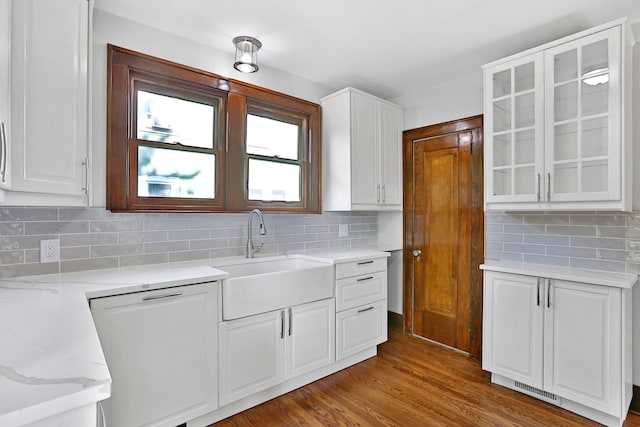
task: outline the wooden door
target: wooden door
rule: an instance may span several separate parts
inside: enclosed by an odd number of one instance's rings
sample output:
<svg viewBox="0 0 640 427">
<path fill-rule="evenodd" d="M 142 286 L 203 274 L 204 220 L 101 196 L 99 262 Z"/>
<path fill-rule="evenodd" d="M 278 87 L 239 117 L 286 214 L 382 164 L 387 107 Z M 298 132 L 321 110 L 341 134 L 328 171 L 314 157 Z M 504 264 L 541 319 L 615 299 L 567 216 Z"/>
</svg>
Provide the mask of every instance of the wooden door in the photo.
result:
<svg viewBox="0 0 640 427">
<path fill-rule="evenodd" d="M 409 333 L 454 347 L 479 357 L 481 328 L 481 276 L 477 267 L 483 258 L 482 191 L 482 116 L 412 130 L 404 132 L 404 177 L 405 185 L 404 214 L 405 230 L 404 285 L 405 327 Z"/>
</svg>

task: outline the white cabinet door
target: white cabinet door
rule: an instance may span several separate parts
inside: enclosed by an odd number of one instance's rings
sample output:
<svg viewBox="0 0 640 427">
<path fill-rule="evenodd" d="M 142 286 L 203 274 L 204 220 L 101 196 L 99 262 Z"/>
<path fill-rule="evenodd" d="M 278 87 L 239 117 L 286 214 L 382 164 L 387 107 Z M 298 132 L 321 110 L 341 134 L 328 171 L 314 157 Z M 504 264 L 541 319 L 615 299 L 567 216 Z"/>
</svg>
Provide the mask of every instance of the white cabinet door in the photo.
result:
<svg viewBox="0 0 640 427">
<path fill-rule="evenodd" d="M 401 208 L 403 202 L 402 197 L 402 111 L 396 106 L 380 101 L 379 106 L 380 137 L 378 150 L 380 154 L 379 156 L 381 191 L 380 199 L 381 203 L 388 206 L 395 205 Z"/>
<path fill-rule="evenodd" d="M 14 191 L 76 196 L 86 204 L 88 131 L 87 65 L 88 49 L 88 0 L 59 0 L 55 1 L 13 0 L 12 5 L 12 184 Z"/>
<path fill-rule="evenodd" d="M 0 0 L 0 189 L 9 189 L 11 185 L 10 164 L 10 145 L 11 137 L 10 133 L 11 129 L 10 103 L 11 85 L 10 75 L 11 61 L 11 0 Z"/>
<path fill-rule="evenodd" d="M 545 51 L 546 83 L 545 99 L 546 145 L 546 170 L 547 188 L 551 202 L 560 201 L 604 201 L 621 199 L 621 79 L 621 28 L 618 26 Z"/>
<path fill-rule="evenodd" d="M 352 88 L 347 88 L 322 99 L 323 119 L 323 210 L 402 210 L 402 154 L 401 147 L 403 120 L 402 109 L 398 106 L 366 93 Z"/>
<path fill-rule="evenodd" d="M 620 289 L 593 285 L 585 285 L 557 280 L 549 280 L 548 285 L 549 295 L 545 317 L 545 368 L 544 389 L 550 392 L 587 406 L 620 417 L 621 404 L 612 405 L 612 402 L 621 402 L 621 331 L 620 318 L 621 294 Z M 512 317 L 512 324 L 517 322 Z"/>
<path fill-rule="evenodd" d="M 535 202 L 544 201 L 543 187 L 544 159 L 543 149 L 544 137 L 543 118 L 544 120 L 543 54 L 540 52 L 506 63 L 485 70 L 485 118 L 484 122 L 486 143 L 485 158 L 485 191 L 487 203 L 496 202 Z"/>
<path fill-rule="evenodd" d="M 483 349 L 483 369 L 490 371 L 538 388 L 543 388 L 543 336 L 544 290 L 540 279 L 534 277 L 484 271 Z"/>
<path fill-rule="evenodd" d="M 377 100 L 370 96 L 354 91 L 351 95 L 351 114 L 352 126 L 351 159 L 352 192 L 351 197 L 352 204 L 365 204 L 374 205 L 380 202 L 380 185 L 378 171 L 378 161 L 379 155 L 376 148 L 376 143 L 378 139 L 377 112 L 378 107 Z"/>
<path fill-rule="evenodd" d="M 336 318 L 336 359 L 339 360 L 375 346 L 384 342 L 387 340 L 387 299 L 337 313 Z"/>
<path fill-rule="evenodd" d="M 123 427 L 132 426 L 174 426 L 211 411 L 217 409 L 217 331 L 215 326 L 217 307 L 217 284 L 209 283 L 115 296 L 91 300 L 91 309 L 112 379 L 112 397 L 104 402 L 107 425 Z"/>
<path fill-rule="evenodd" d="M 218 327 L 219 335 L 219 363 L 220 405 L 222 406 L 282 382 L 284 378 L 283 354 L 284 350 L 283 342 L 285 331 L 285 310 L 276 311 L 225 322 L 219 323 Z"/>
<path fill-rule="evenodd" d="M 335 359 L 335 300 L 329 299 L 293 307 L 288 310 L 288 319 L 285 346 L 285 378 L 291 378 L 333 363 Z"/>
</svg>

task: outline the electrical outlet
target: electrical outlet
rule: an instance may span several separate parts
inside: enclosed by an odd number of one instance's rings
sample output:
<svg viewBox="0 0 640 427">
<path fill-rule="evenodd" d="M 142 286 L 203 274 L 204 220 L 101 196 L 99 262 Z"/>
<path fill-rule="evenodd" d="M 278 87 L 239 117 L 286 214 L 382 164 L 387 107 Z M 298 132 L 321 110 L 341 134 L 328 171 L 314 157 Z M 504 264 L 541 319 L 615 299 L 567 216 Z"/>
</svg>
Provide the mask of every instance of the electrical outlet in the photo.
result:
<svg viewBox="0 0 640 427">
<path fill-rule="evenodd" d="M 60 239 L 48 239 L 46 240 L 40 240 L 40 262 L 43 263 L 60 262 Z"/>
<path fill-rule="evenodd" d="M 348 237 L 349 224 L 340 224 L 339 227 L 339 237 Z"/>
</svg>

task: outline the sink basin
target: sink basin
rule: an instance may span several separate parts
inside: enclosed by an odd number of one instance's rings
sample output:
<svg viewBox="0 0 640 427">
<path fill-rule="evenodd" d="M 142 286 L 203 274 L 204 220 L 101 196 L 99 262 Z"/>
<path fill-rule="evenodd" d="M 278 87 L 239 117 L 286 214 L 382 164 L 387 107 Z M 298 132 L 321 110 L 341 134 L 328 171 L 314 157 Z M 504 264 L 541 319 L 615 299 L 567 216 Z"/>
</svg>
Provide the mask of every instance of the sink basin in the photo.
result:
<svg viewBox="0 0 640 427">
<path fill-rule="evenodd" d="M 316 261 L 299 258 L 288 258 L 286 259 L 271 259 L 215 266 L 219 269 L 229 273 L 230 277 L 222 281 L 223 320 L 229 320 L 280 309 L 317 300 L 333 297 L 334 293 L 334 270 L 332 265 Z"/>
</svg>

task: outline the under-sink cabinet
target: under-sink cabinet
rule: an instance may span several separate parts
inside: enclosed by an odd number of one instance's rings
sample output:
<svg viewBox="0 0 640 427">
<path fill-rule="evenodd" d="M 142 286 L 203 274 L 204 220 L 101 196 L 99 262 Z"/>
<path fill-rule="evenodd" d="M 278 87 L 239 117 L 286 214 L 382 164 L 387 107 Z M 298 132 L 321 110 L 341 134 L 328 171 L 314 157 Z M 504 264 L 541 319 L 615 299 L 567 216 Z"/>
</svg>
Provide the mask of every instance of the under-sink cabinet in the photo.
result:
<svg viewBox="0 0 640 427">
<path fill-rule="evenodd" d="M 516 274 L 484 269 L 483 346 L 482 368 L 492 373 L 492 381 L 536 397 L 607 425 L 621 425 L 625 419 L 631 398 L 631 287 L 637 278 L 625 278 L 620 286 L 610 283 L 605 284 L 589 283 L 583 278 L 566 281 L 567 275 L 538 276 L 535 272 Z M 538 271 L 545 271 L 538 266 Z"/>
<path fill-rule="evenodd" d="M 387 258 L 376 258 L 336 264 L 336 358 L 339 360 L 386 341 L 387 337 Z"/>
<path fill-rule="evenodd" d="M 107 425 L 120 427 L 157 426 L 174 427 L 198 416 L 214 411 L 218 406 L 217 336 L 218 282 L 212 282 L 99 298 L 90 300 L 92 314 L 112 379 L 112 397 L 103 402 Z"/>
<path fill-rule="evenodd" d="M 633 39 L 624 20 L 618 20 L 491 63 L 484 66 L 485 192 L 487 210 L 630 210 L 632 175 L 631 161 L 630 106 L 631 49 Z"/>
<path fill-rule="evenodd" d="M 286 380 L 331 364 L 335 361 L 335 305 L 334 298 L 327 299 L 233 320 L 220 322 L 218 326 L 219 344 L 219 373 L 220 407 L 281 383 Z"/>
</svg>

